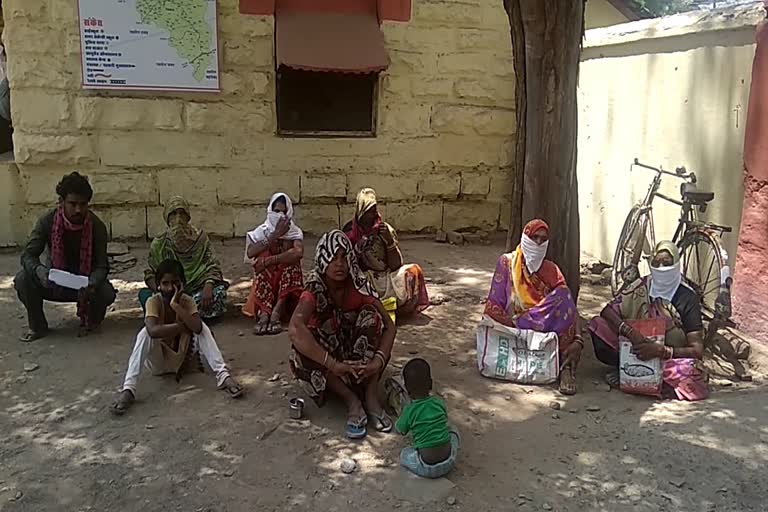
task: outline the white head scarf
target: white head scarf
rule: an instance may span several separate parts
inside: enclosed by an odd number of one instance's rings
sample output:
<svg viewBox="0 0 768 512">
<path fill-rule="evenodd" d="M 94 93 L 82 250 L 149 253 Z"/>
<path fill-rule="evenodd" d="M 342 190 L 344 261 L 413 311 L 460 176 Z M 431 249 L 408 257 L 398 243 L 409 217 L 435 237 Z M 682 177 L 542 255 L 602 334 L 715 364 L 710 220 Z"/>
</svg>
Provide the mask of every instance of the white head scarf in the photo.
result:
<svg viewBox="0 0 768 512">
<path fill-rule="evenodd" d="M 533 240 L 523 232 L 520 245 L 524 258 L 525 263 L 529 273 L 535 273 L 540 269 L 547 253 L 549 241 L 539 244 Z"/>
<path fill-rule="evenodd" d="M 284 217 L 291 221 L 289 229 L 287 233 L 279 238 L 283 240 L 293 241 L 298 240 L 303 240 L 303 233 L 301 229 L 294 224 L 293 220 L 294 211 L 290 197 L 286 193 L 278 192 L 272 196 L 267 207 L 267 215 L 264 222 L 246 235 L 246 250 L 245 263 L 252 262 L 247 256 L 247 250 L 250 245 L 265 241 L 275 230 L 278 222 Z M 281 213 L 273 211 L 274 203 L 280 199 L 284 199 L 287 209 L 286 213 Z"/>
<path fill-rule="evenodd" d="M 662 241 L 657 244 L 654 251 L 654 256 L 663 251 L 670 253 L 673 259 L 673 265 L 665 267 L 650 267 L 651 274 L 650 278 L 649 295 L 652 299 L 660 298 L 667 301 L 671 301 L 682 282 L 682 278 L 681 265 L 679 251 L 676 245 L 670 241 Z"/>
</svg>

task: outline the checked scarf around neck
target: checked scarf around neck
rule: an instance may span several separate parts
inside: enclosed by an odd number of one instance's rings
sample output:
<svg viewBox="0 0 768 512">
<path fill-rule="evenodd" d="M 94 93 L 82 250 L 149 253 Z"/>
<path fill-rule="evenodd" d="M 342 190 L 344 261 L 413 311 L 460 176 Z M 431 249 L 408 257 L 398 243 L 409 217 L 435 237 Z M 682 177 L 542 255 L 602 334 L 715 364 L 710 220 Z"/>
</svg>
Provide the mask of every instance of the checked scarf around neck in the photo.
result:
<svg viewBox="0 0 768 512">
<path fill-rule="evenodd" d="M 83 224 L 74 224 L 67 219 L 61 205 L 56 210 L 49 242 L 51 253 L 52 266 L 55 269 L 68 271 L 66 260 L 64 244 L 64 233 L 81 231 L 79 254 L 79 275 L 90 276 L 92 268 L 93 238 L 92 222 L 90 213 L 86 214 Z M 77 314 L 83 325 L 87 325 L 87 304 L 80 301 L 77 308 Z"/>
</svg>

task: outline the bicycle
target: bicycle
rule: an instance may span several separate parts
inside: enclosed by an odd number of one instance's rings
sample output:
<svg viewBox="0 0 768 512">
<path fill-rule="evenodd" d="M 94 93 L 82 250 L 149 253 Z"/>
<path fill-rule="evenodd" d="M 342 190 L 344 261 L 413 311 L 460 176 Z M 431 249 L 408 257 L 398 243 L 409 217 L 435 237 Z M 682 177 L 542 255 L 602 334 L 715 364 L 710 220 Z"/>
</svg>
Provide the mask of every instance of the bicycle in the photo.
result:
<svg viewBox="0 0 768 512">
<path fill-rule="evenodd" d="M 616 297 L 627 286 L 649 272 L 641 273 L 640 263 L 649 265 L 650 254 L 656 243 L 653 219 L 653 201 L 657 197 L 681 207 L 677 228 L 672 240 L 679 248 L 684 278 L 699 297 L 703 316 L 709 323 L 706 339 L 722 327 L 736 327 L 731 318 L 731 298 L 730 291 L 732 283 L 727 253 L 721 242 L 723 234 L 732 232 L 733 228 L 699 220 L 698 214 L 706 211 L 707 206 L 715 197 L 715 193 L 697 190 L 697 179 L 695 173 L 686 171 L 685 167 L 679 167 L 673 172 L 643 164 L 636 159 L 633 165 L 656 172 L 655 176 L 643 201 L 632 207 L 624 223 L 614 257 L 611 279 L 612 292 Z M 674 199 L 659 192 L 662 180 L 665 175 L 684 180 L 680 188 L 681 200 Z"/>
</svg>

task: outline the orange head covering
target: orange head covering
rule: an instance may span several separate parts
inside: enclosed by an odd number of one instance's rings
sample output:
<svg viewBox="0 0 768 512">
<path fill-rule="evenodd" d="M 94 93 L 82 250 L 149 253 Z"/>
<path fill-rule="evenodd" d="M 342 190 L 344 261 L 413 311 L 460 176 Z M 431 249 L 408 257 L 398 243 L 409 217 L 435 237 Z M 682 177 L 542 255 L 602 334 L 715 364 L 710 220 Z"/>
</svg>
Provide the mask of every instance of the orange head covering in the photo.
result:
<svg viewBox="0 0 768 512">
<path fill-rule="evenodd" d="M 550 228 L 546 222 L 540 219 L 533 219 L 526 224 L 523 230 L 524 234 L 530 237 L 535 233 L 541 229 L 545 229 L 548 237 L 550 233 Z"/>
</svg>

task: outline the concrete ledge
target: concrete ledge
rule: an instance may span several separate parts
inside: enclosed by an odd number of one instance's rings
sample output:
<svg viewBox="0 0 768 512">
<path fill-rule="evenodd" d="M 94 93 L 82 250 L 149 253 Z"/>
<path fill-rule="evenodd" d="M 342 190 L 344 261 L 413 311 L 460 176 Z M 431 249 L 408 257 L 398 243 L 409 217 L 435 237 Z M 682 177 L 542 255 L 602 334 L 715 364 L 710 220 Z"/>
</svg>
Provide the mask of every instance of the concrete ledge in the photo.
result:
<svg viewBox="0 0 768 512">
<path fill-rule="evenodd" d="M 643 40 L 677 37 L 692 34 L 754 28 L 761 22 L 766 19 L 765 10 L 762 6 L 753 4 L 705 11 L 695 11 L 659 18 L 655 18 L 588 30 L 585 33 L 583 48 L 585 49 L 625 44 Z"/>
</svg>

